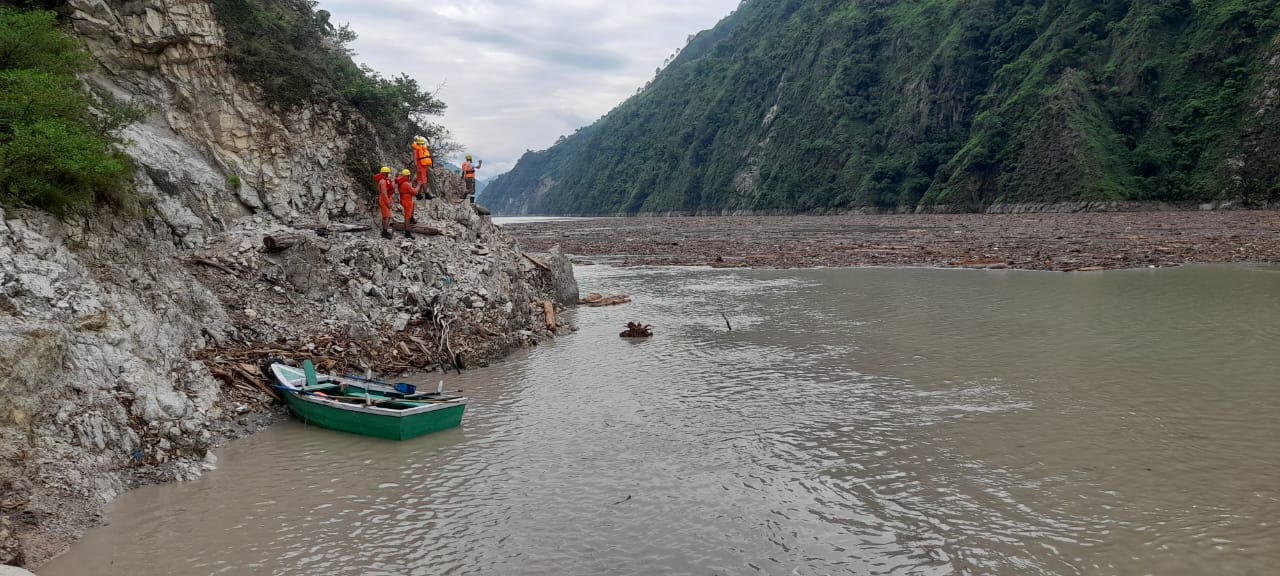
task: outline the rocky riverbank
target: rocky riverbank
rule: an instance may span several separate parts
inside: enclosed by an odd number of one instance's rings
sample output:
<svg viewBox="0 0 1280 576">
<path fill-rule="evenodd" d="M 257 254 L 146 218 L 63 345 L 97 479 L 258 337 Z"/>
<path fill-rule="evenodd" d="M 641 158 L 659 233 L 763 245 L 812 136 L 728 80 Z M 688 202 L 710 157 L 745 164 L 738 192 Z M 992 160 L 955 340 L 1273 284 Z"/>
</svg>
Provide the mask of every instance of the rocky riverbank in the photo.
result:
<svg viewBox="0 0 1280 576">
<path fill-rule="evenodd" d="M 828 266 L 925 266 L 1080 271 L 1207 263 L 1280 261 L 1280 211 L 1193 211 L 979 214 L 681 217 L 660 218 L 614 218 L 531 222 L 504 226 L 528 249 L 558 245 L 584 262 L 605 260 L 620 265 L 702 265 L 720 267 L 790 268 Z"/>
<path fill-rule="evenodd" d="M 176 248 L 162 231 L 159 239 L 145 239 L 148 223 L 108 217 L 100 221 L 61 222 L 39 213 L 0 213 L 0 372 L 7 376 L 0 380 L 0 562 L 32 566 L 61 550 L 96 520 L 101 506 L 122 491 L 147 483 L 192 479 L 217 462 L 210 449 L 265 426 L 283 414 L 257 378 L 256 366 L 267 357 L 316 359 L 324 369 L 347 372 L 458 369 L 483 364 L 518 347 L 533 345 L 568 327 L 548 327 L 542 310 L 545 299 L 571 304 L 578 296 L 568 261 L 555 253 L 528 256 L 499 228 L 467 204 L 439 199 L 423 204 L 418 220 L 441 234 L 386 240 L 373 231 L 333 232 L 349 226 L 293 227 L 270 218 L 252 217 L 223 232 L 207 234 L 201 247 Z M 297 243 L 276 253 L 265 250 L 263 236 L 288 234 Z"/>
<path fill-rule="evenodd" d="M 554 253 L 530 256 L 463 197 L 461 177 L 433 168 L 428 191 L 436 198 L 419 204 L 417 220 L 431 232 L 387 241 L 368 228 L 376 211 L 372 176 L 381 164 L 403 167 L 411 162 L 408 137 L 396 142 L 349 103 L 320 99 L 283 107 L 266 99 L 262 88 L 236 76 L 214 5 L 206 0 L 148 0 L 124 3 L 71 0 L 62 9 L 68 32 L 82 42 L 98 66 L 82 78 L 93 94 L 145 110 L 145 118 L 123 130 L 123 150 L 133 161 L 135 210 L 117 211 L 101 207 L 60 217 L 27 210 L 0 210 L 0 415 L 0 564 L 35 565 L 63 549 L 94 521 L 102 505 L 123 491 L 145 483 L 191 479 L 217 463 L 210 449 L 281 417 L 255 370 L 266 357 L 315 358 L 325 369 L 347 372 L 458 369 L 476 365 L 569 328 L 547 324 L 545 301 L 575 303 L 578 293 L 568 261 Z M 268 250 L 266 236 L 286 240 Z"/>
</svg>

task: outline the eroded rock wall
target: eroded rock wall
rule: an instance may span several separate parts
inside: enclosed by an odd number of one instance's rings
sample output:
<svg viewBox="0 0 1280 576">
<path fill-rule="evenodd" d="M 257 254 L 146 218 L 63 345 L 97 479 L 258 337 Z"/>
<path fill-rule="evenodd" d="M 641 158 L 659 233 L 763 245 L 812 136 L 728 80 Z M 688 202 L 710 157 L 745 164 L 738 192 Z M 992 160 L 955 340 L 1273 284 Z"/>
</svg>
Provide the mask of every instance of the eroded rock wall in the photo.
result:
<svg viewBox="0 0 1280 576">
<path fill-rule="evenodd" d="M 201 364 L 189 358 L 189 352 L 206 344 L 204 329 L 227 324 L 227 317 L 214 294 L 175 263 L 179 257 L 165 229 L 151 230 L 142 222 L 122 223 L 110 218 L 95 222 L 94 228 L 64 224 L 41 214 L 0 214 L 0 375 L 0 486 L 0 561 L 11 563 L 36 562 L 62 549 L 93 517 L 101 503 L 139 483 L 196 477 L 214 440 L 232 435 L 215 405 L 220 391 Z M 156 241 L 138 240 L 149 233 L 158 235 Z"/>
<path fill-rule="evenodd" d="M 265 212 L 282 221 L 356 215 L 360 211 L 365 188 L 354 184 L 341 167 L 354 133 L 371 132 L 367 120 L 333 105 L 311 105 L 288 111 L 275 110 L 263 102 L 259 89 L 237 78 L 224 58 L 225 38 L 208 2 L 201 0 L 135 0 L 117 3 L 103 0 L 70 0 L 72 27 L 102 67 L 85 79 L 94 89 L 149 111 L 147 119 L 124 132 L 131 143 L 129 152 L 141 168 L 138 185 L 157 199 L 157 209 L 180 242 L 193 247 L 203 240 L 204 235 L 246 215 Z"/>
</svg>

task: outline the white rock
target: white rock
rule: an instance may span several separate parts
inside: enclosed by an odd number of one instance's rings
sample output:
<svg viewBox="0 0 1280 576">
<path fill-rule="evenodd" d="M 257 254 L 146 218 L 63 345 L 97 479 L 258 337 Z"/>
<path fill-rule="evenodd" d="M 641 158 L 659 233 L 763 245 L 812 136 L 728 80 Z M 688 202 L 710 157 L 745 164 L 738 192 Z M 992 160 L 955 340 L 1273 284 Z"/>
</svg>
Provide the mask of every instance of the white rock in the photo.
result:
<svg viewBox="0 0 1280 576">
<path fill-rule="evenodd" d="M 56 292 L 53 287 L 50 278 L 39 274 L 23 273 L 16 276 L 23 289 L 37 297 L 47 300 L 54 300 L 56 297 Z"/>
</svg>

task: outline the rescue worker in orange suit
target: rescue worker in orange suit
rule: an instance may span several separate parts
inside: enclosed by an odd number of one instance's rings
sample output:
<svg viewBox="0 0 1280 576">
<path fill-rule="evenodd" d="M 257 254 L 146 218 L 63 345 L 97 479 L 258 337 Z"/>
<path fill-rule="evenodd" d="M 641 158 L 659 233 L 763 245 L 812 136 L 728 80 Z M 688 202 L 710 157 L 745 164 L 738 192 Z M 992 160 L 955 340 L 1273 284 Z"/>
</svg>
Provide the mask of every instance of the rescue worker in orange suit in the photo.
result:
<svg viewBox="0 0 1280 576">
<path fill-rule="evenodd" d="M 404 210 L 406 226 L 405 231 L 405 237 L 411 239 L 414 237 L 408 228 L 409 223 L 417 222 L 414 218 L 414 203 L 415 197 L 421 190 L 422 186 L 422 182 L 414 183 L 410 180 L 411 171 L 407 169 L 403 169 L 399 177 L 394 180 L 399 194 L 400 203 Z"/>
<path fill-rule="evenodd" d="M 462 165 L 462 174 L 466 188 L 466 194 L 472 204 L 475 204 L 476 184 L 476 171 L 482 167 L 483 159 L 479 163 L 472 166 L 472 155 L 466 155 L 465 161 Z"/>
<path fill-rule="evenodd" d="M 433 164 L 431 154 L 426 144 L 426 140 L 421 136 L 416 136 L 412 145 L 414 156 L 414 165 L 417 171 L 417 179 L 418 183 L 425 192 L 428 183 L 428 170 Z"/>
<path fill-rule="evenodd" d="M 392 206 L 394 202 L 394 190 L 395 190 L 391 176 L 391 168 L 384 166 L 374 178 L 378 193 L 378 200 L 382 221 L 382 237 L 387 238 L 391 238 L 390 226 L 392 219 Z"/>
</svg>

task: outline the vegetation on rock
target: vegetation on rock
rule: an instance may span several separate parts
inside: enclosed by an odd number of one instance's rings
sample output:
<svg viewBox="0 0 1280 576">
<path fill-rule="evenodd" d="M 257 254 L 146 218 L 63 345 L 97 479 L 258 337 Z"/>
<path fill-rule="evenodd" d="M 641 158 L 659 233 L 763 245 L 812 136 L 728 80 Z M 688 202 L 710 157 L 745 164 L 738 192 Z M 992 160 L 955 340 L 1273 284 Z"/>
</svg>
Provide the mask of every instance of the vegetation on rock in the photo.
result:
<svg viewBox="0 0 1280 576">
<path fill-rule="evenodd" d="M 97 202 L 121 206 L 133 205 L 130 181 L 133 166 L 126 155 L 114 149 L 120 128 L 137 119 L 139 112 L 89 95 L 75 74 L 89 70 L 92 61 L 77 41 L 60 32 L 55 13 L 42 10 L 27 11 L 0 6 L 0 204 L 35 206 L 59 215 L 90 208 Z"/>
<path fill-rule="evenodd" d="M 285 110 L 309 104 L 350 106 L 374 126 L 377 136 L 374 140 L 358 138 L 349 152 L 346 165 L 354 180 L 364 181 L 377 167 L 377 149 L 380 143 L 403 147 L 416 135 L 426 136 L 439 156 L 453 148 L 448 131 L 442 126 L 429 122 L 428 118 L 444 113 L 446 105 L 405 74 L 386 79 L 367 66 L 356 65 L 347 46 L 357 35 L 345 25 L 334 26 L 328 11 L 316 9 L 318 3 L 313 0 L 211 0 L 214 11 L 227 36 L 227 58 L 238 76 L 261 88 L 267 101 Z"/>
<path fill-rule="evenodd" d="M 514 169 L 489 185 L 485 201 L 501 212 L 561 213 L 714 212 L 749 210 L 901 209 L 937 205 L 980 210 L 995 203 L 1127 201 L 1233 201 L 1247 206 L 1280 200 L 1279 113 L 1280 72 L 1272 62 L 1280 55 L 1280 2 L 1163 0 L 1086 2 L 1082 0 L 905 0 L 898 2 L 831 0 L 748 0 L 715 27 L 696 36 L 647 87 L 601 119 L 543 151 L 526 153 Z"/>
</svg>

